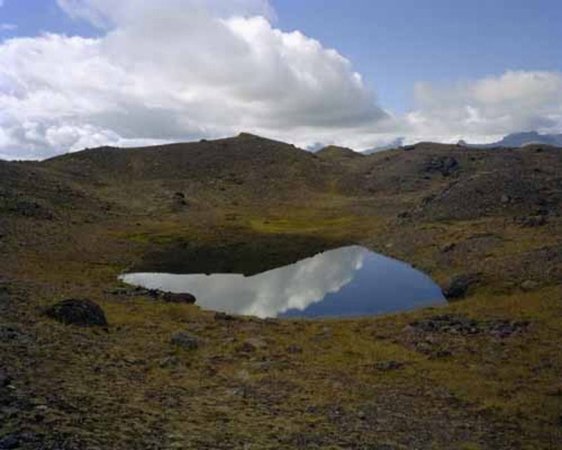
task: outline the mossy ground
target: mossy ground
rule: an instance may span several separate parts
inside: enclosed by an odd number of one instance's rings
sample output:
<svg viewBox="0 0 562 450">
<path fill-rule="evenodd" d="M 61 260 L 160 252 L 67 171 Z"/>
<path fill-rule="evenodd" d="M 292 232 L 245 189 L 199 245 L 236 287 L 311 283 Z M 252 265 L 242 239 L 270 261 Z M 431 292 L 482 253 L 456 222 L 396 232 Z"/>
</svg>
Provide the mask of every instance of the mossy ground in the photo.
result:
<svg viewBox="0 0 562 450">
<path fill-rule="evenodd" d="M 539 260 L 541 248 L 560 246 L 560 222 L 552 221 L 544 228 L 523 228 L 499 218 L 468 221 L 411 223 L 385 217 L 362 199 L 322 198 L 312 207 L 232 207 L 155 217 L 138 215 L 65 226 L 22 218 L 18 224 L 18 237 L 7 242 L 2 284 L 9 293 L 2 298 L 2 327 L 16 329 L 16 336 L 1 342 L 2 366 L 13 380 L 4 389 L 1 434 L 28 433 L 27 448 L 92 448 L 258 448 L 559 448 L 562 444 L 562 353 L 562 288 L 555 282 L 559 263 Z M 113 295 L 117 275 L 150 252 L 183 241 L 209 247 L 243 241 L 265 242 L 273 237 L 290 242 L 360 243 L 423 268 L 440 282 L 457 273 L 481 271 L 483 283 L 465 300 L 442 308 L 379 317 L 344 320 L 262 320 L 241 317 L 231 321 L 217 320 L 212 312 L 200 310 L 197 306 L 164 304 L 145 297 Z M 413 340 L 408 325 L 418 319 L 446 313 L 481 319 L 525 320 L 531 323 L 526 330 L 501 339 L 486 333 L 470 336 L 445 333 L 423 336 L 424 351 L 419 351 L 419 335 Z M 58 299 L 83 296 L 101 304 L 111 325 L 108 331 L 68 327 L 45 318 L 40 310 Z M 186 331 L 202 341 L 198 350 L 180 350 L 171 345 L 170 338 L 177 331 Z M 249 353 L 241 345 L 250 337 L 264 343 Z M 521 290 L 520 283 L 530 278 L 536 283 L 531 291 Z"/>
</svg>

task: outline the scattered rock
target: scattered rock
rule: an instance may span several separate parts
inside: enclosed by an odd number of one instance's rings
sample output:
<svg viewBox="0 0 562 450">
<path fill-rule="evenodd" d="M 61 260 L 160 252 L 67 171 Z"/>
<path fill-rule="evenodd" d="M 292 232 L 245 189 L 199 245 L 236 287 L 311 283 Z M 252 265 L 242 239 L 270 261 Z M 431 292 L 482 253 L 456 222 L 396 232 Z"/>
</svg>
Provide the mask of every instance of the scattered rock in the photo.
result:
<svg viewBox="0 0 562 450">
<path fill-rule="evenodd" d="M 57 303 L 48 308 L 44 313 L 49 317 L 65 324 L 69 324 L 86 327 L 97 326 L 107 327 L 108 324 L 103 310 L 99 305 L 92 301 L 85 299 L 69 299 Z"/>
<path fill-rule="evenodd" d="M 291 354 L 299 354 L 303 352 L 303 348 L 297 345 L 293 344 L 287 347 L 287 352 Z"/>
<path fill-rule="evenodd" d="M 0 325 L 0 341 L 4 342 L 12 340 L 20 340 L 25 338 L 26 336 L 20 329 L 15 326 L 11 325 Z"/>
<path fill-rule="evenodd" d="M 222 312 L 218 312 L 214 314 L 214 319 L 218 321 L 234 321 L 235 319 L 235 317 L 226 313 Z"/>
<path fill-rule="evenodd" d="M 391 360 L 387 360 L 389 361 L 383 361 L 377 362 L 374 366 L 377 370 L 385 372 L 388 371 L 392 371 L 397 370 L 403 367 L 404 363 L 397 361 Z"/>
<path fill-rule="evenodd" d="M 165 292 L 162 296 L 163 300 L 168 303 L 190 304 L 194 304 L 196 301 L 196 297 L 189 293 L 177 293 Z"/>
<path fill-rule="evenodd" d="M 425 163 L 424 170 L 429 173 L 433 173 L 437 172 L 441 174 L 446 177 L 449 176 L 455 172 L 460 168 L 458 161 L 454 157 L 448 156 L 442 156 L 440 157 L 434 157 Z"/>
<path fill-rule="evenodd" d="M 192 304 L 196 303 L 196 297 L 189 293 L 177 293 L 162 291 L 158 289 L 148 289 L 140 287 L 126 288 L 121 287 L 107 291 L 110 295 L 123 296 L 145 296 L 154 299 L 160 299 L 169 303 Z"/>
<path fill-rule="evenodd" d="M 409 329 L 429 333 L 441 333 L 454 334 L 466 336 L 480 334 L 489 334 L 495 337 L 502 338 L 508 337 L 518 332 L 526 330 L 530 323 L 527 321 L 513 321 L 502 319 L 498 319 L 483 321 L 479 321 L 459 315 L 446 314 L 415 321 L 410 324 Z M 426 339 L 426 343 L 433 344 L 433 339 Z"/>
<path fill-rule="evenodd" d="M 173 201 L 178 205 L 183 206 L 187 205 L 187 204 L 184 193 L 180 192 L 176 192 L 173 196 Z"/>
<path fill-rule="evenodd" d="M 185 332 L 179 332 L 174 334 L 171 339 L 171 343 L 176 346 L 184 349 L 193 350 L 199 348 L 199 339 Z"/>
<path fill-rule="evenodd" d="M 503 194 L 500 200 L 502 204 L 507 204 L 511 202 L 511 199 L 509 195 Z"/>
<path fill-rule="evenodd" d="M 501 338 L 505 338 L 517 333 L 521 331 L 525 331 L 531 323 L 528 321 L 519 321 L 499 320 L 495 320 L 483 324 L 482 328 L 490 334 L 496 337 Z"/>
<path fill-rule="evenodd" d="M 263 321 L 263 322 L 265 325 L 274 326 L 278 326 L 280 323 L 278 319 L 270 318 L 265 318 Z"/>
<path fill-rule="evenodd" d="M 561 385 L 555 386 L 548 390 L 547 395 L 557 397 L 562 397 L 562 383 Z"/>
<path fill-rule="evenodd" d="M 159 363 L 160 368 L 173 368 L 178 366 L 180 361 L 179 360 L 176 356 L 170 356 L 160 360 Z"/>
<path fill-rule="evenodd" d="M 0 439 L 0 450 L 6 450 L 20 448 L 24 447 L 27 448 L 40 449 L 46 448 L 41 441 L 40 437 L 32 433 L 26 432 L 17 432 L 3 435 Z M 63 448 L 62 446 L 50 446 L 47 448 Z M 69 447 L 64 445 L 64 448 L 71 448 Z"/>
<path fill-rule="evenodd" d="M 15 449 L 19 447 L 20 447 L 21 441 L 18 435 L 16 434 L 10 434 L 0 438 L 0 450 L 8 450 Z"/>
<path fill-rule="evenodd" d="M 417 330 L 430 333 L 447 333 L 467 335 L 476 334 L 479 332 L 478 326 L 478 322 L 463 316 L 449 315 L 442 315 L 416 321 L 410 324 L 410 326 Z"/>
<path fill-rule="evenodd" d="M 260 349 L 264 349 L 267 348 L 267 343 L 263 339 L 257 338 L 248 338 L 236 349 L 240 352 L 245 353 L 253 353 Z"/>
<path fill-rule="evenodd" d="M 432 359 L 436 359 L 445 358 L 453 355 L 452 351 L 447 349 L 441 349 L 431 353 L 431 357 Z"/>
<path fill-rule="evenodd" d="M 455 249 L 456 247 L 456 243 L 450 243 L 443 245 L 440 249 L 442 253 L 447 253 Z"/>
<path fill-rule="evenodd" d="M 0 388 L 6 387 L 7 386 L 11 384 L 12 380 L 12 378 L 2 369 L 0 369 Z"/>
<path fill-rule="evenodd" d="M 12 205 L 8 209 L 8 211 L 24 217 L 48 220 L 54 220 L 54 215 L 50 211 L 37 202 L 33 201 L 21 200 Z"/>
<path fill-rule="evenodd" d="M 135 296 L 147 296 L 156 299 L 161 295 L 161 291 L 154 289 L 148 289 L 140 287 L 135 287 L 133 288 L 119 288 L 112 291 L 112 294 L 116 295 Z"/>
<path fill-rule="evenodd" d="M 479 281 L 479 277 L 474 274 L 465 274 L 461 275 L 454 276 L 443 288 L 443 293 L 446 298 L 451 300 L 464 298 L 467 294 L 470 288 Z"/>
<path fill-rule="evenodd" d="M 525 227 L 538 227 L 546 225 L 547 221 L 546 217 L 543 215 L 538 215 L 536 216 L 528 216 L 516 218 L 516 221 L 520 226 Z"/>
</svg>

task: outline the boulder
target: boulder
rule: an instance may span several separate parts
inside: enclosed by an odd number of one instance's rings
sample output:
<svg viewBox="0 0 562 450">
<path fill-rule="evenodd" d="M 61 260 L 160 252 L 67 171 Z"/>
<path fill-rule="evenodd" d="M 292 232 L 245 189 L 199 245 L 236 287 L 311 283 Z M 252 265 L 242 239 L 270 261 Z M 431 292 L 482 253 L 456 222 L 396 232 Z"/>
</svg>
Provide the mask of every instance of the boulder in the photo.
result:
<svg viewBox="0 0 562 450">
<path fill-rule="evenodd" d="M 57 303 L 49 307 L 45 312 L 47 316 L 62 323 L 85 327 L 97 326 L 106 327 L 108 324 L 103 310 L 99 305 L 92 301 L 85 299 L 69 299 Z"/>
<path fill-rule="evenodd" d="M 181 192 L 175 192 L 173 196 L 173 199 L 174 203 L 180 206 L 183 206 L 187 205 L 187 200 L 186 202 L 185 194 Z"/>
<path fill-rule="evenodd" d="M 176 293 L 166 292 L 162 294 L 163 300 L 168 303 L 194 304 L 196 301 L 196 297 L 191 294 L 187 293 Z"/>
<path fill-rule="evenodd" d="M 478 282 L 478 276 L 471 274 L 465 274 L 461 275 L 457 275 L 447 282 L 443 289 L 443 293 L 446 298 L 452 300 L 464 298 L 467 294 L 471 286 L 472 286 Z"/>
</svg>

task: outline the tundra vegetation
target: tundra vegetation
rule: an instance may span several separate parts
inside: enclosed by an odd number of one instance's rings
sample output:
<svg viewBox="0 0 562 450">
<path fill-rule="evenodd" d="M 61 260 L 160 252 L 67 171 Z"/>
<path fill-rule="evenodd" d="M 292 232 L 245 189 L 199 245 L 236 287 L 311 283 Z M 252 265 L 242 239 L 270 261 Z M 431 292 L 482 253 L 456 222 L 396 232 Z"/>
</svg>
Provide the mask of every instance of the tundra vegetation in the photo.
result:
<svg viewBox="0 0 562 450">
<path fill-rule="evenodd" d="M 289 448 L 456 448 L 473 449 L 560 448 L 562 442 L 562 150 L 536 144 L 519 149 L 481 149 L 426 143 L 363 156 L 334 146 L 313 154 L 283 143 L 245 134 L 229 139 L 134 149 L 97 148 L 38 162 L 0 162 L 0 448 L 48 449 Z M 170 301 L 120 283 L 117 276 L 132 267 L 174 259 L 204 264 L 247 264 L 247 252 L 261 252 L 263 267 L 277 267 L 322 250 L 355 243 L 415 265 L 441 284 L 450 301 L 447 306 L 379 317 L 315 320 L 283 320 L 233 316 L 200 309 L 196 303 Z"/>
</svg>

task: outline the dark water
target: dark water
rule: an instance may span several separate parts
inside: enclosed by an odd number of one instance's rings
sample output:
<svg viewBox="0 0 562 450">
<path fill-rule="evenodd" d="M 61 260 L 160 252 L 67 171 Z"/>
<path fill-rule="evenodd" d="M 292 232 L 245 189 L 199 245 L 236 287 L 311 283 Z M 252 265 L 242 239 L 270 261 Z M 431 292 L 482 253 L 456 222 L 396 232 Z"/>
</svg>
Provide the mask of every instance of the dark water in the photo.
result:
<svg viewBox="0 0 562 450">
<path fill-rule="evenodd" d="M 372 252 L 360 246 L 350 246 L 324 252 L 289 265 L 250 276 L 234 273 L 198 274 L 134 273 L 122 275 L 120 279 L 128 284 L 178 293 L 189 292 L 196 296 L 198 306 L 212 310 L 261 317 L 321 317 L 368 316 L 432 306 L 446 303 L 440 289 L 428 276 L 404 263 Z"/>
</svg>

